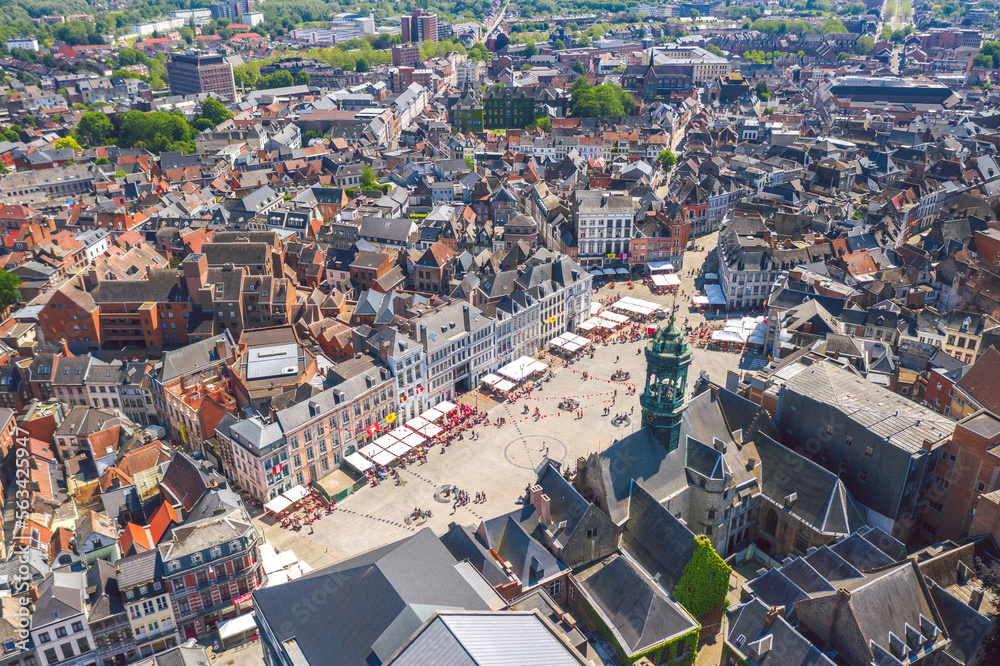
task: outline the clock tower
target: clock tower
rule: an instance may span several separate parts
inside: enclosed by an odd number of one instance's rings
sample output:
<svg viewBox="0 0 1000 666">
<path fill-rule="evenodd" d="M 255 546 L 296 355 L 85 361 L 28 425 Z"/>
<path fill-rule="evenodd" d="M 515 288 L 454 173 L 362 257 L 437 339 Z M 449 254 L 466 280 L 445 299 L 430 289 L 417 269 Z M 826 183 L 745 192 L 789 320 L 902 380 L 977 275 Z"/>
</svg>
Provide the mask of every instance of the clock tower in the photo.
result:
<svg viewBox="0 0 1000 666">
<path fill-rule="evenodd" d="M 645 353 L 647 372 L 645 388 L 640 398 L 643 424 L 650 428 L 655 439 L 669 452 L 678 448 L 680 441 L 680 429 L 685 400 L 687 372 L 692 359 L 692 352 L 685 333 L 676 326 L 673 316 L 665 327 L 660 328 L 646 346 Z"/>
</svg>

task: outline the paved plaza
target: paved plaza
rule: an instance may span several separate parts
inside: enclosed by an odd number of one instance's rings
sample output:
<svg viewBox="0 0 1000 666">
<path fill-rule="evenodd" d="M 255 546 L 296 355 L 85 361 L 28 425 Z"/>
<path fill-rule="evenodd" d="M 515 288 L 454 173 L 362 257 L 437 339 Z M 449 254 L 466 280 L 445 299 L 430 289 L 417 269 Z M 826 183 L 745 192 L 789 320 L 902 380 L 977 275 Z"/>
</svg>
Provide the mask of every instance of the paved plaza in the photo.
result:
<svg viewBox="0 0 1000 666">
<path fill-rule="evenodd" d="M 535 478 L 534 470 L 546 456 L 573 467 L 577 458 L 604 448 L 641 425 L 639 398 L 645 375 L 645 356 L 636 352 L 646 345 L 644 341 L 596 346 L 593 360 L 587 356 L 567 368 L 555 364 L 553 377 L 527 398 L 511 403 L 490 404 L 490 421 L 506 417 L 506 426 L 476 426 L 477 440 L 467 435 L 446 448 L 436 447 L 429 452 L 426 464 L 409 464 L 399 472 L 404 483 L 396 486 L 391 480 L 362 489 L 339 503 L 336 511 L 297 532 L 283 528 L 269 518 L 257 517 L 267 540 L 279 549 L 291 548 L 301 560 L 319 568 L 407 536 L 426 526 L 442 534 L 452 521 L 470 525 L 516 509 L 516 501 Z M 740 359 L 736 354 L 694 349 L 688 389 L 703 369 L 715 382 L 725 382 L 726 371 L 737 369 Z M 473 496 L 484 491 L 488 499 L 484 504 L 474 502 L 458 507 L 435 500 L 435 490 L 444 485 L 454 485 Z M 433 516 L 422 525 L 406 525 L 406 517 L 415 508 L 433 511 Z M 583 410 L 583 418 L 557 408 L 561 398 L 577 398 Z M 670 302 L 670 296 L 657 297 L 640 285 L 627 295 L 663 303 Z M 630 382 L 610 382 L 612 373 L 619 369 L 632 373 Z M 630 424 L 618 427 L 611 423 L 616 413 L 632 413 Z M 681 306 L 681 316 L 691 316 L 691 324 L 701 321 Z M 691 278 L 685 277 L 682 289 L 692 290 Z M 635 395 L 625 395 L 630 383 L 638 388 Z M 465 402 L 475 404 L 473 396 L 467 396 Z M 596 296 L 609 294 L 607 287 Z M 537 407 L 541 418 L 532 416 Z M 606 407 L 610 409 L 609 416 L 602 415 Z M 584 371 L 591 377 L 583 381 Z M 526 404 L 530 414 L 522 413 Z"/>
</svg>

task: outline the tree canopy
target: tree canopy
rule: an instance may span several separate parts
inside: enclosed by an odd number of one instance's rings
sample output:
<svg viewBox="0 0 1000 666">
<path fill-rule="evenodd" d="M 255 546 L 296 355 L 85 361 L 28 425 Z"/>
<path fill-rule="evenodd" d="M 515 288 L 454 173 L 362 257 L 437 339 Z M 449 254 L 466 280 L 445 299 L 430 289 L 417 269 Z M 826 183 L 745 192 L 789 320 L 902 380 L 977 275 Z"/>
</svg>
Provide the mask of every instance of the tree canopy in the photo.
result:
<svg viewBox="0 0 1000 666">
<path fill-rule="evenodd" d="M 21 298 L 20 288 L 22 283 L 19 277 L 14 274 L 0 268 L 0 309 L 5 309 L 20 302 Z"/>
<path fill-rule="evenodd" d="M 89 146 L 97 146 L 104 145 L 107 141 L 113 130 L 112 123 L 106 114 L 91 111 L 83 114 L 77 128 L 77 133 Z"/>
<path fill-rule="evenodd" d="M 166 151 L 175 151 L 192 152 L 194 148 L 193 140 L 194 130 L 181 114 L 158 111 L 147 113 L 140 111 L 130 111 L 121 116 L 121 124 L 116 143 L 123 148 L 141 147 L 156 153 Z"/>
<path fill-rule="evenodd" d="M 215 126 L 234 116 L 233 112 L 227 109 L 221 101 L 213 97 L 208 97 L 201 105 L 201 117 L 207 120 L 214 126 Z"/>
<path fill-rule="evenodd" d="M 611 83 L 594 86 L 589 83 L 585 77 L 579 77 L 571 87 L 571 100 L 570 111 L 572 116 L 581 117 L 612 117 L 630 115 L 637 106 L 631 94 L 615 84 Z"/>
</svg>

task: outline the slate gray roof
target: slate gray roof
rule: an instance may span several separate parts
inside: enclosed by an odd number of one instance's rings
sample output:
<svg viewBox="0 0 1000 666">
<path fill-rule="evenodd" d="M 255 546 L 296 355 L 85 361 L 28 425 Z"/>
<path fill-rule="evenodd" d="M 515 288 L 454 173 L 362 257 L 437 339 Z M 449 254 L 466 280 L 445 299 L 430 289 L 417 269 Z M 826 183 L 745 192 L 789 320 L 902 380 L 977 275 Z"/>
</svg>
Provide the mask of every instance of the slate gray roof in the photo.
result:
<svg viewBox="0 0 1000 666">
<path fill-rule="evenodd" d="M 180 279 L 181 272 L 174 269 L 150 269 L 147 279 L 131 280 L 102 280 L 89 293 L 96 303 L 184 302 L 188 300 L 186 282 Z"/>
<path fill-rule="evenodd" d="M 687 481 L 685 470 L 685 447 L 681 446 L 669 453 L 653 438 L 649 429 L 643 428 L 618 441 L 600 452 L 599 456 L 608 512 L 613 521 L 619 524 L 627 518 L 627 507 L 633 479 L 640 484 L 659 501 L 686 487 Z"/>
<path fill-rule="evenodd" d="M 147 658 L 137 662 L 133 662 L 133 666 L 210 666 L 211 663 L 204 648 L 197 645 L 189 647 L 183 645 L 167 651 Z"/>
<path fill-rule="evenodd" d="M 162 562 L 159 551 L 154 550 L 124 557 L 114 562 L 118 572 L 118 584 L 120 589 L 126 589 L 152 581 L 162 576 Z"/>
<path fill-rule="evenodd" d="M 615 636 L 617 641 L 630 655 L 642 652 L 680 635 L 696 629 L 699 625 L 682 607 L 667 596 L 666 592 L 626 557 L 620 555 L 614 557 L 580 582 L 582 588 Z"/>
<path fill-rule="evenodd" d="M 790 508 L 784 508 L 821 532 L 847 535 L 864 526 L 863 513 L 838 476 L 768 437 L 760 437 L 756 447 L 761 465 L 761 483 L 763 493 L 780 507 L 784 506 L 784 499 L 794 493 L 796 497 Z"/>
<path fill-rule="evenodd" d="M 729 646 L 736 649 L 745 661 L 757 641 L 770 637 L 766 642 L 768 649 L 752 662 L 758 666 L 833 666 L 834 663 L 797 631 L 781 616 L 774 617 L 769 625 L 767 618 L 769 607 L 756 598 L 734 608 L 728 612 L 728 634 L 725 639 Z"/>
<path fill-rule="evenodd" d="M 56 572 L 45 578 L 38 586 L 39 597 L 35 604 L 31 622 L 32 628 L 42 627 L 58 620 L 64 620 L 75 615 L 84 613 L 86 609 L 84 594 L 86 587 L 85 573 L 81 572 Z"/>
<path fill-rule="evenodd" d="M 921 452 L 924 439 L 935 442 L 953 435 L 955 422 L 893 392 L 875 385 L 852 373 L 827 363 L 815 363 L 806 370 L 789 379 L 782 389 L 800 394 L 822 404 L 830 405 L 858 424 L 890 444 L 909 453 Z"/>
<path fill-rule="evenodd" d="M 225 355 L 229 357 L 235 345 L 227 329 L 221 334 L 166 353 L 162 362 L 162 375 L 160 379 L 164 383 L 181 376 L 192 373 L 220 360 L 215 350 L 217 342 L 222 342 L 225 346 Z"/>
<path fill-rule="evenodd" d="M 792 581 L 780 569 L 769 569 L 767 572 L 750 581 L 747 585 L 753 592 L 756 597 L 765 603 L 768 607 L 785 606 L 790 612 L 793 608 L 795 603 L 803 599 L 807 599 L 810 596 Z"/>
<path fill-rule="evenodd" d="M 509 578 L 495 558 L 490 554 L 486 546 L 481 543 L 477 535 L 472 528 L 452 522 L 449 526 L 448 532 L 441 536 L 440 540 L 454 558 L 459 561 L 467 560 L 491 585 L 496 586 L 510 582 Z"/>
<path fill-rule="evenodd" d="M 514 514 L 507 514 L 485 521 L 483 525 L 488 547 L 492 549 L 506 562 L 510 563 L 513 572 L 521 582 L 522 588 L 526 589 L 550 580 L 569 569 L 550 553 L 544 546 L 529 535 L 517 520 Z"/>
<path fill-rule="evenodd" d="M 507 612 L 485 614 L 439 613 L 416 634 L 386 666 L 531 666 L 537 664 L 548 666 L 583 666 L 586 662 L 567 644 L 561 641 L 554 631 L 534 612 Z"/>
<path fill-rule="evenodd" d="M 694 551 L 694 534 L 640 485 L 635 484 L 630 497 L 628 519 L 622 534 L 621 548 L 630 554 L 668 593 L 672 593 Z"/>
<path fill-rule="evenodd" d="M 357 666 L 384 662 L 437 610 L 488 611 L 490 606 L 456 569 L 456 562 L 429 527 L 408 538 L 362 554 L 282 585 L 259 589 L 253 593 L 258 624 L 266 623 L 279 644 L 294 639 L 295 646 L 309 663 Z"/>
</svg>

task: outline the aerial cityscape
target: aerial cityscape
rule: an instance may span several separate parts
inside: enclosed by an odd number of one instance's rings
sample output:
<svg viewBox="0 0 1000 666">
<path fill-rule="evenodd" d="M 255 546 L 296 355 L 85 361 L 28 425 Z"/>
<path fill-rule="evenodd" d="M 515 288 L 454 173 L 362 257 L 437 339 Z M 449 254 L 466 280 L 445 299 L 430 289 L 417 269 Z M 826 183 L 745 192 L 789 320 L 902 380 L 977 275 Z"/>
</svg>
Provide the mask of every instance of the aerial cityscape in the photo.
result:
<svg viewBox="0 0 1000 666">
<path fill-rule="evenodd" d="M 619 0 L 404 0 L 0 0 L 0 576 L 0 666 L 986 666 L 1000 664 L 1000 101 L 1000 4 L 995 0 L 712 0 L 633 5 Z"/>
</svg>

